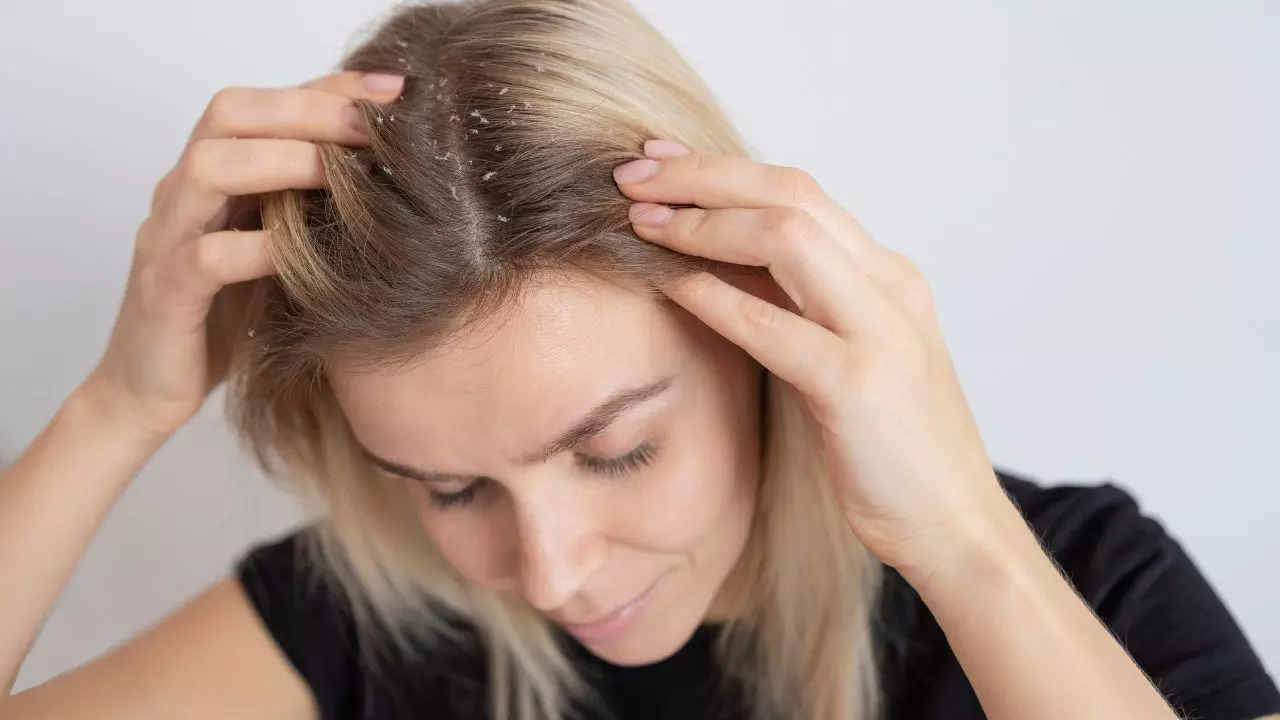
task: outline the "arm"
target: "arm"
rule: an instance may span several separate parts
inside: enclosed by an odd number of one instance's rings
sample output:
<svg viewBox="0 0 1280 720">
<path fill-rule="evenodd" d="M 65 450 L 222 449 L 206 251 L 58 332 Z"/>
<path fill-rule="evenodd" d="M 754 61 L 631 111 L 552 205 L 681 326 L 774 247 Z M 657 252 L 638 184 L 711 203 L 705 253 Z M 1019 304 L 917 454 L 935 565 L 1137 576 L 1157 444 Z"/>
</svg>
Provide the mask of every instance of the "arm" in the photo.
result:
<svg viewBox="0 0 1280 720">
<path fill-rule="evenodd" d="M 1280 692 L 1230 611 L 1190 555 L 1156 518 L 1148 516 L 1127 491 L 1109 482 L 1095 485 L 1059 484 L 1041 487 L 1015 475 L 999 472 L 1002 485 L 1054 566 L 1055 573 L 1124 650 L 1177 712 L 1186 717 L 1210 720 L 1248 720 L 1280 711 Z M 961 573 L 967 570 L 966 560 L 953 557 L 947 567 Z M 976 587 L 967 583 L 950 596 L 958 602 Z M 1027 602 L 1008 614 L 1011 624 L 1019 624 L 1018 613 L 1027 609 Z M 1008 569 L 1017 565 L 1000 554 L 992 558 Z M 970 602 L 983 613 L 979 591 Z M 1013 543 L 999 544 L 999 553 L 1007 552 Z M 928 580 L 916 578 L 927 591 Z"/>
<path fill-rule="evenodd" d="M 856 537 L 886 565 L 899 569 L 938 618 L 989 717 L 1001 720 L 1100 718 L 1174 718 L 1171 708 L 1056 570 L 1000 488 L 946 346 L 930 287 L 911 260 L 874 242 L 861 225 L 802 170 L 693 151 L 670 140 L 646 142 L 646 157 L 614 169 L 621 191 L 634 202 L 630 214 L 636 235 L 667 248 L 730 263 L 767 268 L 772 282 L 742 288 L 713 273 L 700 273 L 662 287 L 667 296 L 748 353 L 797 391 L 820 431 L 834 497 Z"/>
<path fill-rule="evenodd" d="M 75 566 L 115 501 L 152 454 L 200 409 L 209 391 L 223 379 L 232 348 L 210 310 L 223 287 L 274 274 L 266 230 L 238 231 L 225 226 L 260 193 L 289 188 L 322 188 L 326 184 L 317 142 L 350 145 L 368 144 L 367 134 L 345 117 L 356 101 L 383 102 L 396 98 L 404 81 L 365 83 L 376 76 L 344 71 L 295 88 L 265 89 L 233 88 L 216 95 L 193 132 L 177 164 L 156 186 L 149 217 L 140 225 L 125 294 L 107 348 L 87 380 L 62 405 L 51 422 L 0 479 L 0 601 L 0 718 L 270 718 L 314 718 L 314 702 L 233 581 L 224 581 L 157 626 L 100 659 L 17 696 L 10 695 L 20 666 Z"/>
<path fill-rule="evenodd" d="M 1012 503 L 1006 500 L 928 562 L 904 572 L 939 623 L 987 713 L 991 718 L 1069 718 L 1092 717 L 1171 718 L 1176 716 L 1149 680 L 1057 569 Z"/>
<path fill-rule="evenodd" d="M 77 720 L 83 718 L 270 718 L 305 720 L 316 716 L 307 687 L 278 650 L 235 582 L 226 579 L 159 624 L 101 658 L 18 695 L 0 698 L 0 718 Z M 68 578 L 114 501 L 164 439 L 138 430 L 135 424 L 113 413 L 115 407 L 92 381 L 72 394 L 32 445 L 0 478 L 0 577 L 22 578 L 1 595 L 0 666 L 5 676 L 5 696 L 11 690 L 21 663 Z"/>
<path fill-rule="evenodd" d="M 164 718 L 168 720 L 311 720 L 319 716 L 308 688 L 271 639 L 234 579 L 224 579 L 148 630 L 97 659 L 17 695 L 0 700 L 0 720 L 133 720 L 137 718 Z"/>
<path fill-rule="evenodd" d="M 0 677 L 6 694 L 12 689 L 20 666 L 76 564 L 111 507 L 136 473 L 162 444 L 164 439 L 133 430 L 133 425 L 111 416 L 106 398 L 96 396 L 95 386 L 85 385 L 66 400 L 53 419 L 17 461 L 0 476 L 0 577 L 21 580 L 5 583 L 8 589 L 0 597 Z"/>
</svg>

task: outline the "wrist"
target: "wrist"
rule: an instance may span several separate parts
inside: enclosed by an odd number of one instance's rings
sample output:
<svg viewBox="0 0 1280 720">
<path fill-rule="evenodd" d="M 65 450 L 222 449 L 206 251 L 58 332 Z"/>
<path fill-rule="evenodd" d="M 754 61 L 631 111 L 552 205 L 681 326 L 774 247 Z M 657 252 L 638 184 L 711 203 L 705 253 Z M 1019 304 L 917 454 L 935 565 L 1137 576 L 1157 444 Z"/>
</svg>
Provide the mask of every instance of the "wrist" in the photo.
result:
<svg viewBox="0 0 1280 720">
<path fill-rule="evenodd" d="M 903 578 L 912 586 L 926 603 L 932 605 L 935 599 L 953 597 L 971 590 L 978 584 L 989 586 L 1017 582 L 1035 563 L 1050 564 L 1038 541 L 1018 509 L 1005 494 L 1001 492 L 983 505 L 981 510 L 969 514 L 929 548 L 898 569 Z"/>
<path fill-rule="evenodd" d="M 91 374 L 65 399 L 59 411 L 59 416 L 75 425 L 93 429 L 110 436 L 113 442 L 121 443 L 125 447 L 152 453 L 165 443 L 172 434 L 172 430 L 162 428 L 151 422 L 118 391 L 96 374 Z"/>
</svg>

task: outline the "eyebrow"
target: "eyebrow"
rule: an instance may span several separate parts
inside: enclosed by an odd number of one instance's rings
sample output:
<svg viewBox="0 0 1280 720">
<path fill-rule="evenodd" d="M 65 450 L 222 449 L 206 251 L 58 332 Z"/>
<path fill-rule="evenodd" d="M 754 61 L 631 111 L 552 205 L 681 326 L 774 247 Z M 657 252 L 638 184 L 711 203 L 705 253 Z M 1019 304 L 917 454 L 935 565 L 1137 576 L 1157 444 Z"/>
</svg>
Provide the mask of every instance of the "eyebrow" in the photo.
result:
<svg viewBox="0 0 1280 720">
<path fill-rule="evenodd" d="M 628 411 L 663 394 L 673 385 L 674 376 L 668 376 L 651 383 L 618 391 L 589 412 L 580 420 L 557 437 L 523 458 L 522 462 L 527 465 L 545 461 L 564 450 L 572 448 L 605 431 L 611 424 Z M 360 450 L 366 458 L 381 469 L 422 482 L 433 483 L 442 483 L 474 480 L 481 476 L 445 473 L 429 471 L 393 462 L 379 457 L 361 445 Z"/>
</svg>

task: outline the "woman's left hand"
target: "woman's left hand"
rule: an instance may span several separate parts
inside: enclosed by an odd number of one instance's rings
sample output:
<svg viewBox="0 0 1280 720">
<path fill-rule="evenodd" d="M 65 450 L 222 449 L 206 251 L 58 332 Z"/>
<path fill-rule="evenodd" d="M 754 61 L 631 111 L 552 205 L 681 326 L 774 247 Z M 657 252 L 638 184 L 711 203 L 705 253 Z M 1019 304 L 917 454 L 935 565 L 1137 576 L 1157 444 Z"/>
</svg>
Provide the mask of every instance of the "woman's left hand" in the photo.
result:
<svg viewBox="0 0 1280 720">
<path fill-rule="evenodd" d="M 646 158 L 617 167 L 615 177 L 623 194 L 636 202 L 629 213 L 638 236 L 677 251 L 742 265 L 766 267 L 777 287 L 755 294 L 706 272 L 664 290 L 673 300 L 756 358 L 763 366 L 797 390 L 820 427 L 836 496 L 855 535 L 886 564 L 925 577 L 974 541 L 990 541 L 990 531 L 1009 518 L 1012 507 L 998 483 L 946 347 L 928 284 L 907 257 L 876 244 L 853 216 L 831 199 L 809 175 L 798 169 L 760 164 L 744 158 L 690 152 L 671 140 L 646 142 Z"/>
</svg>

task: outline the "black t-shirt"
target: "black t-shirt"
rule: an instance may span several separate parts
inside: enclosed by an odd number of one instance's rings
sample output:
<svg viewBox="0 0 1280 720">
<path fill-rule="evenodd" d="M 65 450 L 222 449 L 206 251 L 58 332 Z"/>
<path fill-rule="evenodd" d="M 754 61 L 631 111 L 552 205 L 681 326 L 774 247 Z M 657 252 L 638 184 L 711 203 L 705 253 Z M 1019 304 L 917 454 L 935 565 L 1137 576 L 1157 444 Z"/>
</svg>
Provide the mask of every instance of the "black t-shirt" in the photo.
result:
<svg viewBox="0 0 1280 720">
<path fill-rule="evenodd" d="M 1280 693 L 1229 613 L 1187 555 L 1157 522 L 1141 514 L 1132 498 L 1113 484 L 1045 487 L 1001 471 L 1001 483 L 1078 591 L 1181 713 L 1199 720 L 1242 720 L 1280 712 Z M 464 631 L 455 641 L 435 647 L 422 660 L 391 654 L 371 669 L 359 650 L 362 641 L 337 595 L 314 581 L 299 559 L 297 533 L 254 548 L 237 564 L 238 575 L 266 627 L 313 692 L 323 720 L 482 720 L 487 696 L 485 659 L 474 634 Z M 966 720 L 984 717 L 979 702 L 940 629 L 916 593 L 896 574 L 887 570 L 880 614 L 876 622 L 885 720 Z M 571 660 L 588 677 L 617 720 L 731 719 L 742 717 L 717 699 L 712 643 L 718 628 L 710 624 L 701 626 L 687 644 L 669 658 L 649 666 L 625 668 L 607 664 L 562 632 Z"/>
</svg>

